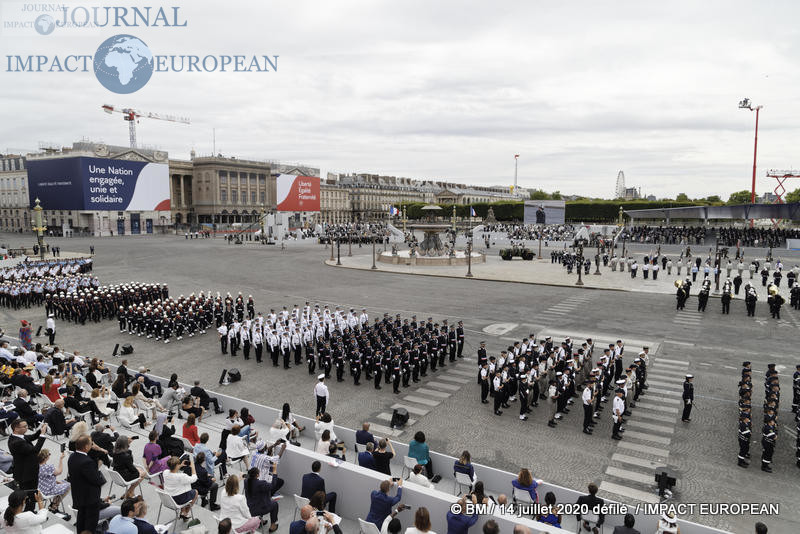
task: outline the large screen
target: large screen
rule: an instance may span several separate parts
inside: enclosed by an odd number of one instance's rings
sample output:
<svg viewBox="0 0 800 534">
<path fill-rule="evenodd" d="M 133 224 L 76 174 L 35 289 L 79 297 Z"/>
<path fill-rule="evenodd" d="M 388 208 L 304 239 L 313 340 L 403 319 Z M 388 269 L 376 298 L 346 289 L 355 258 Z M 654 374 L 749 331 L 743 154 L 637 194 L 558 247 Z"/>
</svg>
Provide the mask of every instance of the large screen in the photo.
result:
<svg viewBox="0 0 800 534">
<path fill-rule="evenodd" d="M 564 224 L 565 220 L 565 201 L 561 200 L 533 200 L 524 202 L 524 224 Z"/>
<path fill-rule="evenodd" d="M 145 162 L 84 157 L 41 160 L 28 160 L 29 195 L 31 207 L 37 197 L 44 209 L 110 211 L 170 211 L 169 165 Z"/>
<path fill-rule="evenodd" d="M 288 211 L 292 212 L 301 211 L 320 211 L 320 178 L 285 174 L 279 174 L 276 179 L 277 205 L 277 211 Z"/>
</svg>

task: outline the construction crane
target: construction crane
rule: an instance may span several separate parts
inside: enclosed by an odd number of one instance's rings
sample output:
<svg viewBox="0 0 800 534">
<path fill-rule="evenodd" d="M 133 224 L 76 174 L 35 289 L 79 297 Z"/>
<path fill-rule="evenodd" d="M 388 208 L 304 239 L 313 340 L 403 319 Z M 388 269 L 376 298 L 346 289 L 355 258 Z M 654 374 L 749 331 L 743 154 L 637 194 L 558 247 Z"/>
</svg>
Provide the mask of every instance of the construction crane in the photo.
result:
<svg viewBox="0 0 800 534">
<path fill-rule="evenodd" d="M 190 118 L 141 111 L 133 108 L 121 108 L 106 104 L 101 107 L 107 114 L 119 113 L 123 115 L 123 119 L 129 123 L 130 148 L 136 148 L 136 131 L 135 124 L 139 119 L 144 118 L 154 119 L 180 123 L 185 124 L 190 124 Z"/>
</svg>

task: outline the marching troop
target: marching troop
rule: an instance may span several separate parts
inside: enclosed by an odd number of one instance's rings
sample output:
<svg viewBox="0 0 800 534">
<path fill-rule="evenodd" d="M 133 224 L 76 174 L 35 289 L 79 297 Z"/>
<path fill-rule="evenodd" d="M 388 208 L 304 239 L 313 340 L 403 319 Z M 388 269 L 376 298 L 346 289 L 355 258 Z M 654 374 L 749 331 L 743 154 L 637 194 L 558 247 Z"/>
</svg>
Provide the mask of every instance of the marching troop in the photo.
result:
<svg viewBox="0 0 800 534">
<path fill-rule="evenodd" d="M 217 321 L 221 353 L 235 356 L 240 349 L 247 361 L 253 353 L 257 363 L 262 363 L 265 352 L 274 367 L 307 366 L 308 374 L 314 374 L 318 368 L 329 379 L 334 371 L 337 381 L 342 383 L 347 372 L 357 386 L 362 378 L 373 383 L 375 389 L 382 389 L 381 383 L 392 384 L 394 393 L 400 393 L 400 387 L 408 387 L 410 382 L 419 382 L 421 378 L 462 356 L 465 340 L 463 322 L 450 326 L 445 318 L 440 325 L 431 318 L 418 322 L 416 316 L 403 319 L 398 313 L 393 320 L 387 312 L 380 318 L 374 318 L 371 324 L 366 309 L 345 311 L 341 308 L 306 304 L 302 308 L 296 305 L 290 310 L 284 306 L 279 312 L 272 308 L 268 314 L 254 313 L 252 297 L 248 297 L 248 315 L 245 319 L 240 314 Z M 240 308 L 243 301 L 240 295 L 236 300 L 236 307 Z M 228 295 L 226 307 L 232 299 Z"/>
<path fill-rule="evenodd" d="M 491 396 L 495 415 L 502 415 L 502 408 L 511 408 L 510 402 L 519 401 L 519 419 L 524 421 L 541 400 L 545 401 L 549 416 L 548 426 L 553 427 L 568 413 L 576 398 L 580 398 L 583 408 L 583 433 L 591 434 L 605 403 L 612 399 L 613 439 L 622 439 L 624 417 L 631 414 L 630 410 L 648 387 L 646 383 L 649 348 L 645 346 L 626 369 L 623 362 L 624 344 L 621 339 L 607 346 L 594 364 L 593 358 L 595 347 L 590 337 L 579 346 L 568 337 L 557 346 L 549 336 L 537 341 L 532 333 L 528 339 L 521 340 L 501 352 L 499 357 L 487 355 L 484 341 L 478 351 L 478 382 L 481 387 L 481 402 L 488 405 Z"/>
<path fill-rule="evenodd" d="M 75 293 L 79 289 L 99 284 L 96 278 L 85 274 L 92 270 L 92 259 L 74 259 L 70 260 L 23 262 L 16 266 L 0 269 L 0 305 L 16 309 L 41 305 L 45 300 L 46 296 L 58 293 Z"/>
</svg>

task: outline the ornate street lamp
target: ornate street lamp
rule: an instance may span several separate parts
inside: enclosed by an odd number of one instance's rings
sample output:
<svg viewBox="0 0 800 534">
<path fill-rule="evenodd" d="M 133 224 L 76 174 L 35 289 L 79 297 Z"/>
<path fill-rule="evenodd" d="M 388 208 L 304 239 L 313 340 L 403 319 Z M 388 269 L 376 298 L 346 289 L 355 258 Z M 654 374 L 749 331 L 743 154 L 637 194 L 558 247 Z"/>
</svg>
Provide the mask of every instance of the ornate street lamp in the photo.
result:
<svg viewBox="0 0 800 534">
<path fill-rule="evenodd" d="M 40 205 L 40 201 L 37 197 L 35 200 L 34 213 L 34 220 L 36 225 L 33 229 L 37 234 L 37 238 L 40 256 L 40 260 L 44 260 L 45 251 L 44 248 L 44 233 L 47 229 L 43 225 L 42 213 L 43 209 Z"/>
</svg>

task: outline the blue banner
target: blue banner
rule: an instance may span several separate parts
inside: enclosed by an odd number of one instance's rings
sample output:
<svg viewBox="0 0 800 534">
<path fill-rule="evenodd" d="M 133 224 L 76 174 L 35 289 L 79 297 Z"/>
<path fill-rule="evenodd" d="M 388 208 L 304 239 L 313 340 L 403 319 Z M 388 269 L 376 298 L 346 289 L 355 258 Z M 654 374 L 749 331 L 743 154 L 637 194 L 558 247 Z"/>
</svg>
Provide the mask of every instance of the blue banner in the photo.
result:
<svg viewBox="0 0 800 534">
<path fill-rule="evenodd" d="M 39 198 L 44 209 L 114 211 L 150 211 L 165 211 L 170 209 L 169 196 L 169 173 L 167 165 L 146 162 L 83 157 L 28 160 L 29 193 L 30 205 L 34 205 L 35 198 Z"/>
</svg>

